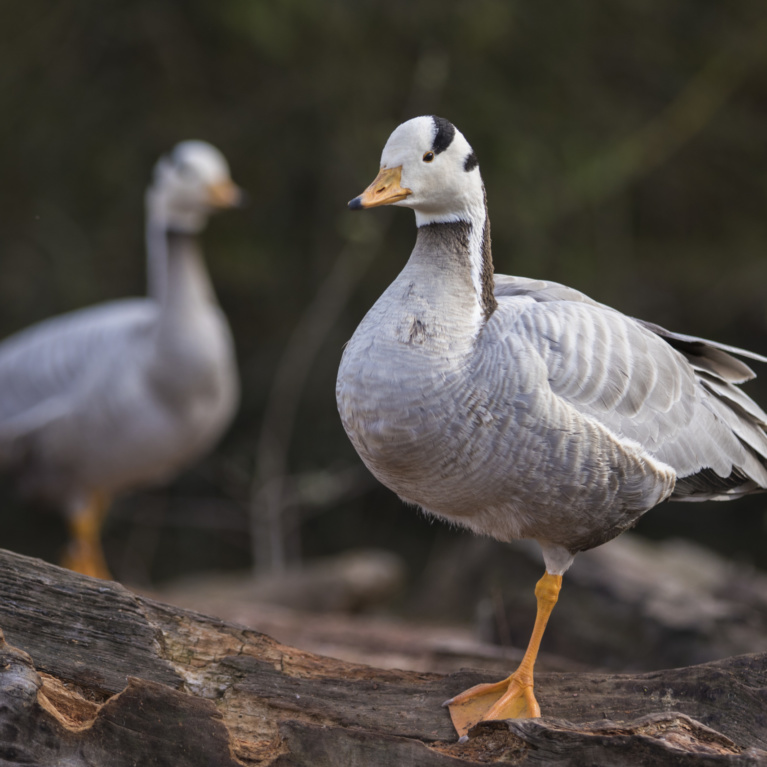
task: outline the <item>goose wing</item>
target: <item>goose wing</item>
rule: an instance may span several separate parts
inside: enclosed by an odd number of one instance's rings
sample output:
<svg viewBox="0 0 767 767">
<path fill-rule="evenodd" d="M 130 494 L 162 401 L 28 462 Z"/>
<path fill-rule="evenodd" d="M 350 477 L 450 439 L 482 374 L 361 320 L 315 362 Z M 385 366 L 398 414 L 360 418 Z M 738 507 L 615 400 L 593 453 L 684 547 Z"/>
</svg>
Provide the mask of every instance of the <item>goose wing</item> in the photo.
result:
<svg viewBox="0 0 767 767">
<path fill-rule="evenodd" d="M 638 443 L 654 457 L 675 468 L 678 478 L 674 496 L 688 500 L 731 497 L 767 487 L 767 415 L 736 384 L 753 377 L 753 371 L 733 354 L 767 362 L 762 356 L 689 336 L 671 333 L 657 326 L 633 319 L 590 299 L 579 292 L 556 283 L 500 277 L 496 292 L 500 308 L 513 327 L 512 332 L 545 362 L 550 390 L 584 416 L 594 418 L 622 439 Z"/>
<path fill-rule="evenodd" d="M 753 370 L 736 357 L 741 357 L 767 364 L 767 357 L 754 352 L 693 336 L 672 332 L 656 324 L 640 319 L 634 320 L 665 340 L 672 346 L 682 352 L 689 361 L 698 369 L 704 369 L 732 383 L 742 383 L 755 377 Z M 496 275 L 496 296 L 509 297 L 527 295 L 540 302 L 563 301 L 573 301 L 583 303 L 612 312 L 616 311 L 592 299 L 578 290 L 555 282 L 505 275 Z"/>
<path fill-rule="evenodd" d="M 116 359 L 130 357 L 137 339 L 151 330 L 157 310 L 150 301 L 143 299 L 129 299 L 100 305 L 52 318 L 17 333 L 0 344 L 0 448 L 56 419 L 66 416 L 75 408 L 78 394 L 86 389 L 89 381 L 113 367 Z"/>
</svg>

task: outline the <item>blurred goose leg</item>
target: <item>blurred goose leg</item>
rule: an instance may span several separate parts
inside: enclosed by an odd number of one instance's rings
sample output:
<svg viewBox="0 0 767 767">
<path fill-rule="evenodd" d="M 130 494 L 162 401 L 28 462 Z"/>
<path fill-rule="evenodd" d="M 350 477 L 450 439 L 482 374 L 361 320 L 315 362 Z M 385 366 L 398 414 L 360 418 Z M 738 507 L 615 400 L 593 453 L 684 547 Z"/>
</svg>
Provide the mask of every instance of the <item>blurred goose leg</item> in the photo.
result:
<svg viewBox="0 0 767 767">
<path fill-rule="evenodd" d="M 69 516 L 68 520 L 70 536 L 70 540 L 61 565 L 67 568 L 83 574 L 111 581 L 112 576 L 106 564 L 101 544 L 101 528 L 110 504 L 107 496 L 100 492 L 93 492 L 86 503 Z"/>
<path fill-rule="evenodd" d="M 515 718 L 535 718 L 540 716 L 540 709 L 533 693 L 533 671 L 541 640 L 549 617 L 557 601 L 562 581 L 562 575 L 552 575 L 546 572 L 536 586 L 537 614 L 533 631 L 525 654 L 517 670 L 506 679 L 497 683 L 476 685 L 443 704 L 449 707 L 452 722 L 459 735 L 464 738 L 471 727 L 481 721 Z"/>
</svg>

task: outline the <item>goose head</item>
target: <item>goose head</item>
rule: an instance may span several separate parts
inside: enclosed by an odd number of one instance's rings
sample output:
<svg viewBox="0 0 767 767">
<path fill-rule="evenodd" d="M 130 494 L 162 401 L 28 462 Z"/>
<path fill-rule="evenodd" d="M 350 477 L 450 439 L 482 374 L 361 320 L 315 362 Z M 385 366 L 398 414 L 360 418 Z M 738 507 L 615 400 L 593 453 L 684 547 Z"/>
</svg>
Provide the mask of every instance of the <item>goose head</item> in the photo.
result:
<svg viewBox="0 0 767 767">
<path fill-rule="evenodd" d="M 418 226 L 432 223 L 458 221 L 473 221 L 484 214 L 484 191 L 476 156 L 462 133 L 450 121 L 434 116 L 422 116 L 411 119 L 397 127 L 388 139 L 382 153 L 379 174 L 363 193 L 349 202 L 349 208 L 355 210 L 390 205 L 413 208 Z"/>
<path fill-rule="evenodd" d="M 216 210 L 238 206 L 243 201 L 243 191 L 232 181 L 228 164 L 222 153 L 209 143 L 196 140 L 180 142 L 168 155 L 161 158 L 155 166 L 152 184 L 147 193 L 147 208 L 150 219 L 166 228 L 182 232 L 195 233 L 203 229 L 210 214 Z"/>
</svg>

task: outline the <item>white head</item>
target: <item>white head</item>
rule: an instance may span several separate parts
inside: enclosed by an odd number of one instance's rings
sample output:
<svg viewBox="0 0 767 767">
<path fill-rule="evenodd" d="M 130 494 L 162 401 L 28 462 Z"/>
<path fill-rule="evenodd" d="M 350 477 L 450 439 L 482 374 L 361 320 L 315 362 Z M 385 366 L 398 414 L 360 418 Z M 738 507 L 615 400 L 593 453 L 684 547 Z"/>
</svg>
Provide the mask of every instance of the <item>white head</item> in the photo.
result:
<svg viewBox="0 0 767 767">
<path fill-rule="evenodd" d="M 462 220 L 475 222 L 484 217 L 484 192 L 476 156 L 463 134 L 445 119 L 433 116 L 420 116 L 412 119 L 398 126 L 387 141 L 381 156 L 381 169 L 375 180 L 363 193 L 348 204 L 352 210 L 391 204 L 414 209 L 418 225 Z"/>
<path fill-rule="evenodd" d="M 228 163 L 220 151 L 204 141 L 191 140 L 179 143 L 170 154 L 161 158 L 155 166 L 152 186 L 148 189 L 146 198 L 148 215 L 152 223 L 181 232 L 194 233 L 201 231 L 206 225 L 209 215 L 215 210 L 240 205 L 244 194 L 231 179 Z"/>
</svg>

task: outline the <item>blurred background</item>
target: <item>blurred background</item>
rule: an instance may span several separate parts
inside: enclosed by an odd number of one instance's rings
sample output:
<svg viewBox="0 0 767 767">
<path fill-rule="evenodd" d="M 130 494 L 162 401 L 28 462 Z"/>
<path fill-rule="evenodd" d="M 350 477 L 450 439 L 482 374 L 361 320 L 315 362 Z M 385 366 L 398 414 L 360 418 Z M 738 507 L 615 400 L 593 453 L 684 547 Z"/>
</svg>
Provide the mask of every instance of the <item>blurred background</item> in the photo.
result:
<svg viewBox="0 0 767 767">
<path fill-rule="evenodd" d="M 474 551 L 482 562 L 511 559 L 508 549 L 429 522 L 368 476 L 342 430 L 335 407 L 334 382 L 342 348 L 361 318 L 405 263 L 415 237 L 412 214 L 394 209 L 351 215 L 345 204 L 373 179 L 384 142 L 397 124 L 414 115 L 436 113 L 453 121 L 474 145 L 487 188 L 497 271 L 563 282 L 623 311 L 680 331 L 767 353 L 767 11 L 762 0 L 548 1 L 354 0 L 221 0 L 217 1 L 4 2 L 0 15 L 0 338 L 51 315 L 144 291 L 143 196 L 155 160 L 181 139 L 200 138 L 219 146 L 230 162 L 234 179 L 251 194 L 249 208 L 216 217 L 203 237 L 209 269 L 236 339 L 243 391 L 240 414 L 218 449 L 170 485 L 137 492 L 116 502 L 103 533 L 107 557 L 117 579 L 146 589 L 204 572 L 254 570 L 262 575 L 294 570 L 295 564 L 372 546 L 397 555 L 400 610 L 438 617 L 437 600 L 426 596 L 426 581 L 441 581 Z M 757 495 L 733 504 L 665 504 L 642 519 L 637 533 L 652 541 L 686 537 L 748 567 L 767 568 L 766 498 Z M 65 531 L 60 516 L 22 506 L 7 479 L 0 487 L 0 546 L 57 562 Z M 487 574 L 465 566 L 474 586 L 454 616 L 467 620 L 487 593 Z M 767 404 L 767 368 L 746 391 Z M 533 579 L 498 576 L 494 582 L 532 592 Z"/>
</svg>

